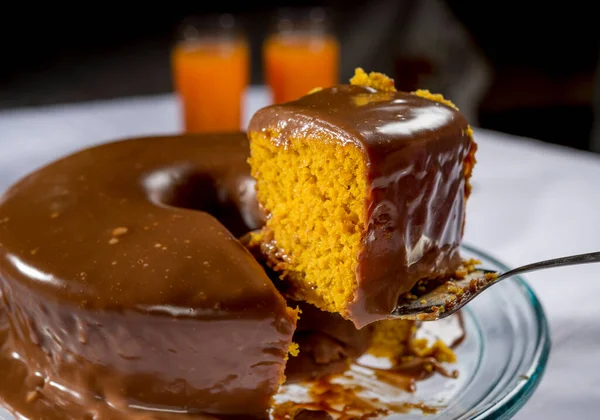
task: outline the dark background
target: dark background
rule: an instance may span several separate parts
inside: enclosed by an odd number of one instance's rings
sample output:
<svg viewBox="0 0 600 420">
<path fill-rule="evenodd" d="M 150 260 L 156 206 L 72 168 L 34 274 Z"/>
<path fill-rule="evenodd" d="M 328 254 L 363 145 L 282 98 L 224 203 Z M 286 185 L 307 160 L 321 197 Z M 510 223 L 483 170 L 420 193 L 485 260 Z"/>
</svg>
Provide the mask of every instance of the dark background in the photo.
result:
<svg viewBox="0 0 600 420">
<path fill-rule="evenodd" d="M 13 4 L 3 6 L 0 34 L 0 109 L 165 93 L 172 91 L 169 56 L 180 23 L 187 16 L 220 12 L 233 13 L 249 35 L 252 49 L 252 84 L 263 83 L 260 46 L 269 27 L 268 22 L 277 8 L 284 6 L 326 6 L 342 46 L 341 81 L 347 80 L 356 65 L 392 75 L 400 89 L 435 88 L 453 99 L 452 82 L 461 92 L 472 88 L 476 94 L 465 96 L 479 126 L 581 149 L 600 151 L 598 130 L 599 28 L 594 2 L 434 1 L 389 0 L 357 1 L 280 1 L 251 2 L 171 2 L 134 4 L 89 2 L 60 7 L 56 5 Z M 469 78 L 462 69 L 473 61 L 476 56 L 486 63 L 487 83 L 469 86 Z M 467 35 L 469 43 L 451 50 L 443 41 L 450 38 L 450 26 L 460 26 Z M 428 44 L 431 55 L 405 52 L 429 34 L 435 34 L 436 38 Z M 407 31 L 417 20 L 421 28 L 416 42 Z M 447 18 L 427 20 L 441 7 L 450 13 Z M 438 64 L 440 56 L 446 67 Z"/>
</svg>

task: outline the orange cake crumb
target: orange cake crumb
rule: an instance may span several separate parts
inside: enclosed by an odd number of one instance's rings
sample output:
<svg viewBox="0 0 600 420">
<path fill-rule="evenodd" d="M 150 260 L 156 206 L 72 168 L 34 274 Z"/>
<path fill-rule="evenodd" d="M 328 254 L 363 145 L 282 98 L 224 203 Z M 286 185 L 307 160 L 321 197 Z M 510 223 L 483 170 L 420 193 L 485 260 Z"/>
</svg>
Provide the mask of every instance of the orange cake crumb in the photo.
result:
<svg viewBox="0 0 600 420">
<path fill-rule="evenodd" d="M 416 323 L 412 321 L 394 320 L 383 320 L 375 323 L 371 346 L 369 349 L 369 353 L 377 357 L 382 357 L 394 360 L 409 353 L 409 345 L 417 329 Z"/>
<path fill-rule="evenodd" d="M 437 340 L 431 345 L 429 345 L 429 340 L 422 338 L 412 340 L 410 347 L 411 352 L 418 357 L 432 357 L 439 362 L 454 363 L 457 361 L 454 351 L 441 340 Z"/>
<path fill-rule="evenodd" d="M 444 104 L 458 110 L 458 108 L 453 102 L 449 100 L 444 98 L 442 94 L 435 94 L 426 89 L 419 89 L 411 93 L 421 97 Z"/>
<path fill-rule="evenodd" d="M 293 342 L 292 342 L 289 347 L 288 353 L 292 356 L 294 357 L 298 356 L 299 352 L 299 346 L 297 343 Z"/>
<path fill-rule="evenodd" d="M 394 80 L 388 76 L 382 73 L 375 72 L 371 72 L 367 74 L 362 68 L 359 67 L 355 69 L 355 75 L 350 79 L 350 84 L 359 86 L 370 87 L 376 90 L 384 92 L 395 92 L 396 90 Z"/>
<path fill-rule="evenodd" d="M 384 320 L 374 323 L 374 331 L 371 345 L 368 351 L 372 356 L 387 358 L 393 361 L 399 361 L 408 360 L 413 357 L 431 357 L 439 362 L 456 363 L 456 357 L 453 350 L 440 340 L 436 340 L 432 345 L 426 338 L 414 338 L 419 325 L 414 321 L 395 320 Z"/>
</svg>

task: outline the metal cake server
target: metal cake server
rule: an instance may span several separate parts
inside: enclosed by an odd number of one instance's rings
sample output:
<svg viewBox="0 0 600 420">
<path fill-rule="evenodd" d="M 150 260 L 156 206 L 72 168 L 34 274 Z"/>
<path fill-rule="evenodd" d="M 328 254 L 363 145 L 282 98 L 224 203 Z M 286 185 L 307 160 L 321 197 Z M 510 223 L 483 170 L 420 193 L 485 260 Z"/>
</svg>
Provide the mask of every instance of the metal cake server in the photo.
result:
<svg viewBox="0 0 600 420">
<path fill-rule="evenodd" d="M 444 318 L 456 312 L 484 291 L 503 280 L 528 272 L 557 267 L 600 262 L 600 252 L 592 252 L 542 261 L 529 264 L 501 273 L 483 269 L 478 269 L 470 273 L 463 279 L 450 280 L 438 286 L 413 300 L 399 303 L 392 312 L 390 318 L 397 319 L 427 321 L 432 321 Z"/>
</svg>

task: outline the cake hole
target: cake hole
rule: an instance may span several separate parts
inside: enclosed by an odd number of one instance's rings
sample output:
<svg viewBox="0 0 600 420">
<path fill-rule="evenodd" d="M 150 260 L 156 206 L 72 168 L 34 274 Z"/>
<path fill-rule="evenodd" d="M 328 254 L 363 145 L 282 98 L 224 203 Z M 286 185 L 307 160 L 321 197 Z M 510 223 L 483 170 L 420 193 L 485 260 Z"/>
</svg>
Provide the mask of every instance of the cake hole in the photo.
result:
<svg viewBox="0 0 600 420">
<path fill-rule="evenodd" d="M 224 225 L 234 236 L 239 237 L 262 226 L 264 217 L 258 206 L 255 196 L 254 181 L 250 176 L 237 176 L 224 174 L 220 176 L 212 173 L 196 171 L 186 166 L 162 168 L 144 177 L 142 184 L 149 199 L 157 205 L 176 207 L 205 212 L 212 215 Z"/>
</svg>

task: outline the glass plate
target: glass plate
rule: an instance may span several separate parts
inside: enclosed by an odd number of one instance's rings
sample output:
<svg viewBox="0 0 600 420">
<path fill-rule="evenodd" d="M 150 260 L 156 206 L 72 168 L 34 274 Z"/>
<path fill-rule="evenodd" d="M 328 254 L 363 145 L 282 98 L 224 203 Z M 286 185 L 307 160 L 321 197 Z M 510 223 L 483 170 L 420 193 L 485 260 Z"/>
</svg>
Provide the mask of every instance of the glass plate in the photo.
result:
<svg viewBox="0 0 600 420">
<path fill-rule="evenodd" d="M 525 403 L 536 389 L 542 377 L 551 346 L 548 326 L 542 306 L 533 292 L 522 278 L 516 277 L 499 283 L 468 304 L 463 313 L 466 338 L 455 350 L 459 362 L 447 368 L 460 371 L 457 380 L 436 375 L 418 383 L 415 393 L 402 392 L 395 388 L 393 398 L 399 402 L 411 403 L 438 408 L 437 414 L 427 414 L 426 419 L 464 420 L 483 419 L 507 419 L 512 417 Z M 457 317 L 450 317 L 445 320 L 425 323 L 418 334 L 440 338 L 450 343 L 458 330 Z M 482 261 L 482 267 L 490 270 L 507 271 L 508 267 L 481 251 L 465 245 L 462 252 L 464 258 L 474 258 Z M 386 420 L 400 420 L 423 419 L 423 411 L 413 411 L 408 413 L 389 415 Z M 13 420 L 12 416 L 0 407 L 0 420 Z M 360 369 L 352 369 L 355 378 L 360 376 Z M 377 396 L 377 383 L 369 389 Z"/>
<path fill-rule="evenodd" d="M 455 419 L 507 419 L 512 417 L 529 399 L 537 387 L 543 375 L 551 347 L 550 333 L 545 314 L 540 302 L 523 278 L 517 276 L 499 283 L 472 301 L 464 310 L 467 340 L 456 349 L 460 375 L 459 384 L 454 384 L 455 390 L 454 395 L 450 396 L 448 406 L 432 418 Z M 472 257 L 481 261 L 483 268 L 502 272 L 510 270 L 507 266 L 483 252 L 469 246 L 464 246 L 462 254 L 466 258 Z M 426 393 L 422 386 L 420 391 Z M 447 385 L 453 381 L 445 381 Z"/>
<path fill-rule="evenodd" d="M 548 325 L 541 305 L 534 293 L 522 278 L 514 277 L 497 284 L 468 304 L 462 312 L 466 337 L 455 350 L 458 362 L 444 366 L 450 370 L 456 370 L 460 373 L 457 379 L 434 375 L 427 380 L 416 382 L 416 392 L 409 393 L 377 381 L 370 370 L 354 364 L 344 376 L 331 381 L 363 390 L 357 393 L 361 400 L 383 402 L 382 407 L 389 406 L 403 407 L 418 406 L 437 409 L 436 414 L 427 414 L 421 409 L 385 416 L 386 420 L 437 419 L 452 420 L 508 419 L 512 417 L 527 401 L 539 384 L 546 364 L 551 346 Z M 424 323 L 417 334 L 432 338 L 440 337 L 445 343 L 452 343 L 461 332 L 458 316 L 452 316 L 443 320 Z M 464 246 L 462 252 L 463 258 L 474 258 L 482 262 L 481 268 L 503 272 L 509 270 L 506 266 L 492 257 L 470 246 Z M 310 402 L 306 387 L 291 385 L 278 395 L 276 401 L 281 402 L 291 399 L 298 402 Z M 360 365 L 377 365 L 378 361 L 370 356 L 364 356 L 358 361 Z"/>
</svg>

